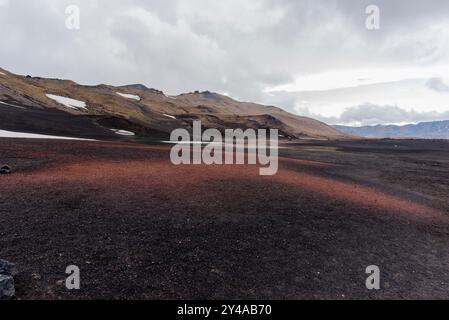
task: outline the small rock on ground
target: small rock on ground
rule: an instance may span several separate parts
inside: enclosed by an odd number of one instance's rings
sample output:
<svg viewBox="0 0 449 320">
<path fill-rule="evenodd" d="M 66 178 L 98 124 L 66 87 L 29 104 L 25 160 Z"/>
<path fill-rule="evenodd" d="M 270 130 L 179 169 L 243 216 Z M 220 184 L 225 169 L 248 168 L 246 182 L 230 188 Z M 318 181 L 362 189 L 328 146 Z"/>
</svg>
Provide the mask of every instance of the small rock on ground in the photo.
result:
<svg viewBox="0 0 449 320">
<path fill-rule="evenodd" d="M 0 174 L 7 174 L 11 173 L 12 170 L 11 169 L 9 166 L 4 166 L 0 167 Z"/>
<path fill-rule="evenodd" d="M 13 276 L 17 275 L 18 272 L 15 264 L 12 263 L 5 260 L 0 259 L 0 274 L 3 275 Z"/>
<path fill-rule="evenodd" d="M 11 299 L 15 296 L 15 292 L 14 281 L 13 277 L 8 275 L 0 275 L 0 300 L 4 300 Z"/>
</svg>

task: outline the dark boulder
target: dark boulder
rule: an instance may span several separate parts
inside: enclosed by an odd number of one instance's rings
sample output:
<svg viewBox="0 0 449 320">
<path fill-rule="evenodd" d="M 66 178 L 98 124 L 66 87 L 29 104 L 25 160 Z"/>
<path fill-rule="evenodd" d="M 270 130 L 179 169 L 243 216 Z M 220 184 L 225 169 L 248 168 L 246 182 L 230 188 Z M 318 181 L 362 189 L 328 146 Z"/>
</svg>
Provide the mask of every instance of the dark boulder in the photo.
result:
<svg viewBox="0 0 449 320">
<path fill-rule="evenodd" d="M 2 166 L 0 169 L 0 174 L 8 174 L 12 172 L 11 168 L 9 166 L 5 165 L 6 166 Z"/>
<path fill-rule="evenodd" d="M 12 276 L 4 275 L 0 275 L 0 300 L 4 300 L 11 299 L 15 296 L 15 291 L 14 280 Z"/>
<path fill-rule="evenodd" d="M 13 276 L 17 275 L 18 272 L 15 264 L 12 263 L 2 259 L 0 259 L 0 274 L 4 275 Z"/>
<path fill-rule="evenodd" d="M 14 298 L 15 294 L 15 287 L 14 280 L 13 276 L 17 275 L 18 272 L 15 264 L 9 262 L 5 260 L 0 259 L 0 300 L 6 300 Z"/>
</svg>

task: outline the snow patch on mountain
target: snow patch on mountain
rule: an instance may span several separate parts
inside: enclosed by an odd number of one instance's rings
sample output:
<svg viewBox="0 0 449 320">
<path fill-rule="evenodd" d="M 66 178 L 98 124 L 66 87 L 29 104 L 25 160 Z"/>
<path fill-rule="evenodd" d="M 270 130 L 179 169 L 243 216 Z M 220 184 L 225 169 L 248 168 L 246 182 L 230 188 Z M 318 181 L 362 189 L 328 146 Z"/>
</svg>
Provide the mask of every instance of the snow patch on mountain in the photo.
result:
<svg viewBox="0 0 449 320">
<path fill-rule="evenodd" d="M 6 103 L 2 101 L 0 101 L 0 105 L 5 105 L 11 107 L 22 109 L 26 109 L 25 107 L 17 106 L 12 104 Z"/>
<path fill-rule="evenodd" d="M 3 138 L 20 138 L 41 139 L 48 139 L 69 140 L 78 140 L 89 141 L 93 141 L 95 140 L 88 139 L 76 138 L 70 137 L 56 136 L 37 134 L 28 133 L 20 132 L 16 132 L 4 130 L 0 130 L 0 137 Z"/>
<path fill-rule="evenodd" d="M 119 135 L 128 136 L 135 136 L 135 133 L 133 132 L 128 131 L 124 130 L 114 129 L 110 129 L 114 132 Z"/>
<path fill-rule="evenodd" d="M 74 109 L 82 109 L 87 110 L 87 107 L 85 102 L 70 98 L 56 95 L 50 94 L 46 94 L 47 97 L 58 102 L 59 103 L 67 107 Z"/>
<path fill-rule="evenodd" d="M 141 97 L 136 95 L 123 93 L 117 92 L 115 92 L 119 95 L 125 98 L 139 101 L 141 100 Z"/>
</svg>

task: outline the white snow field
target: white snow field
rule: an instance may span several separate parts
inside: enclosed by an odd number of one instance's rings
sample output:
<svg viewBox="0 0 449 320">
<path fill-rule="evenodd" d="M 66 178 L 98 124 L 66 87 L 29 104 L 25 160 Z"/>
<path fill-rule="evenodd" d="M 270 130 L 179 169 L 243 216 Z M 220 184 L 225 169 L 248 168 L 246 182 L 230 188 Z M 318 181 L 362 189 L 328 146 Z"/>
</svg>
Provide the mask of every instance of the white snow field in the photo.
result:
<svg viewBox="0 0 449 320">
<path fill-rule="evenodd" d="M 165 114 L 163 114 L 164 116 L 172 119 L 178 119 L 176 117 L 171 115 Z"/>
<path fill-rule="evenodd" d="M 139 101 L 142 99 L 139 96 L 131 94 L 127 94 L 118 92 L 115 92 L 119 95 L 125 98 Z"/>
<path fill-rule="evenodd" d="M 38 134 L 37 134 L 18 132 L 9 131 L 5 130 L 0 130 L 0 138 L 20 138 L 41 139 L 49 139 L 70 140 L 74 140 L 91 141 L 95 141 L 91 139 L 74 138 L 72 137 L 55 136 Z"/>
<path fill-rule="evenodd" d="M 67 107 L 74 109 L 82 109 L 87 110 L 87 107 L 85 102 L 69 98 L 51 94 L 46 94 L 47 97 L 58 102 L 59 103 Z"/>
</svg>

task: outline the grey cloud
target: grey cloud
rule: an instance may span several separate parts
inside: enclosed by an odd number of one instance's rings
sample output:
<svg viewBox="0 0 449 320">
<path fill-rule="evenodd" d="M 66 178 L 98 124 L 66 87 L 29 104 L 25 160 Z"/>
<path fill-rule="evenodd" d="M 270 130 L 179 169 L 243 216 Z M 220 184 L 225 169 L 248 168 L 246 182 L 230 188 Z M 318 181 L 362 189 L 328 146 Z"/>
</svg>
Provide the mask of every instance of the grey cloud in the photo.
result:
<svg viewBox="0 0 449 320">
<path fill-rule="evenodd" d="M 329 124 L 356 125 L 392 124 L 397 123 L 411 123 L 431 121 L 442 120 L 449 120 L 449 111 L 441 112 L 432 111 L 430 112 L 420 112 L 413 110 L 406 110 L 397 106 L 382 105 L 382 106 L 370 103 L 365 103 L 365 104 L 348 108 L 338 117 L 327 117 L 311 113 L 308 109 L 303 109 L 303 115 L 314 117 Z"/>
<path fill-rule="evenodd" d="M 431 78 L 426 82 L 426 86 L 429 88 L 438 92 L 449 92 L 449 86 L 447 86 L 441 78 Z"/>
<path fill-rule="evenodd" d="M 1 66 L 14 72 L 73 79 L 86 84 L 104 83 L 119 84 L 140 82 L 172 94 L 199 89 L 224 92 L 241 99 L 264 103 L 269 100 L 264 92 L 265 88 L 292 82 L 299 75 L 350 68 L 367 68 L 401 66 L 413 66 L 420 62 L 429 65 L 443 61 L 449 62 L 447 53 L 448 45 L 444 35 L 437 31 L 447 25 L 446 14 L 449 10 L 449 2 L 445 0 L 422 1 L 418 0 L 375 0 L 381 9 L 381 30 L 369 33 L 365 28 L 365 7 L 373 2 L 366 0 L 247 0 L 210 1 L 196 0 L 107 0 L 2 0 L 0 8 L 0 29 L 2 33 L 0 52 Z M 81 9 L 81 30 L 73 32 L 64 29 L 65 6 L 76 3 Z"/>
</svg>

